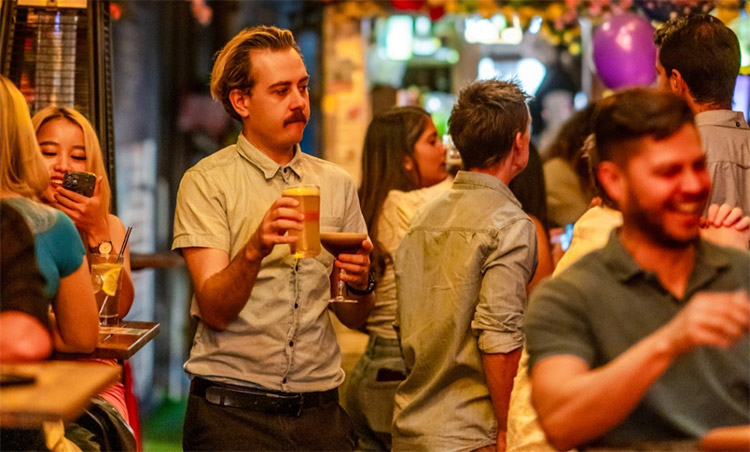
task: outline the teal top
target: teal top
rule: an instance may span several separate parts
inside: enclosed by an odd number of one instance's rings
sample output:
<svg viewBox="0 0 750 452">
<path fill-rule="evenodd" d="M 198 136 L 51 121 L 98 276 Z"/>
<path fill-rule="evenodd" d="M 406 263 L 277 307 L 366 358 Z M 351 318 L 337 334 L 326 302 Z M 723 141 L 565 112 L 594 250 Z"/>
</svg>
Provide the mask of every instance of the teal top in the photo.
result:
<svg viewBox="0 0 750 452">
<path fill-rule="evenodd" d="M 45 280 L 44 295 L 53 299 L 57 294 L 60 284 L 60 279 L 68 276 L 75 272 L 81 266 L 85 253 L 85 248 L 77 231 L 71 219 L 61 211 L 26 198 L 6 198 L 5 201 L 20 212 L 34 236 L 37 264 Z"/>
<path fill-rule="evenodd" d="M 744 291 L 750 290 L 750 255 L 746 252 L 720 247 L 701 240 L 698 244 L 694 267 L 683 298 L 678 298 L 663 287 L 655 274 L 641 268 L 627 251 L 614 230 L 606 247 L 587 255 L 534 292 L 526 321 L 527 347 L 530 356 L 529 369 L 545 358 L 555 355 L 571 355 L 581 358 L 593 369 L 607 364 L 638 342 L 672 320 L 697 292 Z M 675 360 L 646 393 L 636 408 L 622 423 L 592 442 L 589 446 L 623 447 L 641 442 L 697 439 L 713 428 L 750 423 L 750 340 L 746 334 L 729 349 L 705 346 L 699 347 Z"/>
</svg>

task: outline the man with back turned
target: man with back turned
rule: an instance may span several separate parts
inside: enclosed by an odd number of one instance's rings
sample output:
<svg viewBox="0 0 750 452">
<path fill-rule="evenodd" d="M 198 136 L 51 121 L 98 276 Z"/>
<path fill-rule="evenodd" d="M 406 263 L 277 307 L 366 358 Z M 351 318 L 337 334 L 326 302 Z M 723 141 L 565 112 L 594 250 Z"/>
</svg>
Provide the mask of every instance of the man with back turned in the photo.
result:
<svg viewBox="0 0 750 452">
<path fill-rule="evenodd" d="M 489 80 L 473 83 L 461 91 L 449 121 L 450 133 L 468 171 L 459 171 L 450 189 L 418 212 L 397 251 L 395 263 L 398 302 L 397 320 L 407 376 L 397 389 L 392 433 L 394 450 L 505 450 L 508 402 L 524 339 L 521 329 L 526 302 L 526 287 L 536 268 L 536 234 L 534 225 L 508 187 L 508 183 L 523 170 L 528 162 L 531 120 L 526 103 L 526 96 L 515 83 Z"/>
<path fill-rule="evenodd" d="M 750 128 L 742 112 L 732 110 L 732 101 L 737 77 L 739 73 L 741 57 L 738 36 L 717 18 L 706 13 L 673 18 L 655 32 L 655 42 L 658 48 L 656 67 L 660 89 L 682 96 L 689 104 L 695 115 L 695 121 L 707 159 L 707 168 L 712 181 L 712 189 L 709 201 L 720 205 L 724 203 L 741 208 L 743 212 L 750 212 Z"/>
<path fill-rule="evenodd" d="M 298 145 L 309 117 L 308 76 L 299 48 L 288 30 L 262 26 L 241 31 L 218 54 L 212 74 L 211 91 L 232 117 L 243 123 L 237 143 L 214 153 L 187 171 L 178 191 L 173 247 L 183 253 L 195 290 L 190 313 L 200 321 L 185 368 L 192 380 L 184 428 L 184 450 L 351 450 L 354 446 L 354 435 L 350 419 L 338 404 L 337 388 L 344 379 L 338 345 L 328 314 L 333 265 L 347 270 L 343 278 L 359 302 L 332 308 L 343 323 L 354 328 L 364 322 L 372 303 L 370 295 L 374 288 L 369 275 L 370 240 L 365 240 L 358 254 L 340 254 L 337 258 L 324 251 L 314 257 L 297 259 L 290 254 L 289 244 L 297 240 L 286 231 L 302 229 L 303 215 L 296 209 L 300 202 L 281 195 L 285 187 L 302 183 L 320 186 L 320 226 L 324 231 L 366 232 L 353 181 L 340 167 L 302 153 Z"/>
</svg>

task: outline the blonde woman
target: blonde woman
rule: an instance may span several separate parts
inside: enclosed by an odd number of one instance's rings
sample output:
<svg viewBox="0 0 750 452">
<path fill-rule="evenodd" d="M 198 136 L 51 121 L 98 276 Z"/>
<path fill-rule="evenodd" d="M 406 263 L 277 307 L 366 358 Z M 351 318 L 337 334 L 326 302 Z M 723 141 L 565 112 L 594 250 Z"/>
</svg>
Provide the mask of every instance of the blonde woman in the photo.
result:
<svg viewBox="0 0 750 452">
<path fill-rule="evenodd" d="M 98 315 L 84 248 L 72 222 L 67 216 L 38 202 L 39 198 L 49 184 L 49 177 L 39 151 L 26 102 L 19 90 L 5 76 L 0 76 L 0 198 L 22 215 L 34 237 L 37 264 L 45 280 L 45 295 L 51 299 L 53 312 L 49 324 L 53 337 L 54 349 L 63 352 L 91 353 L 96 346 L 98 337 Z"/>
<path fill-rule="evenodd" d="M 104 165 L 102 153 L 96 133 L 91 125 L 83 115 L 75 110 L 66 107 L 48 106 L 34 115 L 32 121 L 36 136 L 50 179 L 50 183 L 43 196 L 43 202 L 67 214 L 78 229 L 82 240 L 90 252 L 104 254 L 118 254 L 124 240 L 125 228 L 121 220 L 109 212 L 111 192 Z M 88 172 L 96 174 L 96 184 L 91 198 L 62 187 L 62 182 L 66 172 Z M 130 273 L 129 252 L 126 248 L 124 255 L 124 269 L 118 309 L 120 318 L 125 317 L 129 311 L 134 297 L 134 290 Z M 128 412 L 125 401 L 125 391 L 122 383 L 116 383 L 100 394 L 105 399 L 129 422 Z M 116 365 L 115 360 L 109 360 L 111 364 Z"/>
<path fill-rule="evenodd" d="M 98 138 L 89 121 L 78 111 L 64 107 L 48 106 L 34 115 L 32 121 L 51 182 L 41 198 L 43 202 L 62 211 L 72 219 L 89 251 L 104 254 L 118 254 L 125 235 L 125 228 L 121 220 L 110 212 L 111 191 Z M 66 172 L 88 172 L 96 174 L 96 185 L 92 196 L 88 197 L 62 187 L 63 178 Z M 119 318 L 125 317 L 131 308 L 134 297 L 134 291 L 130 271 L 130 260 L 129 249 L 125 248 L 124 263 L 125 272 L 123 276 L 119 302 Z"/>
</svg>

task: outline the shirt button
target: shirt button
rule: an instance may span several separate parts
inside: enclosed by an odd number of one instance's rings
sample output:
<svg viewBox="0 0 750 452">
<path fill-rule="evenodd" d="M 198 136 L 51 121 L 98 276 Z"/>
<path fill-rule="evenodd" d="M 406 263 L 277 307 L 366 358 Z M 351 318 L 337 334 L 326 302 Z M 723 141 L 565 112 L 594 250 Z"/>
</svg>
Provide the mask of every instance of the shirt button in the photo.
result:
<svg viewBox="0 0 750 452">
<path fill-rule="evenodd" d="M 736 122 L 736 127 L 740 127 L 741 125 L 739 121 Z"/>
<path fill-rule="evenodd" d="M 296 309 L 299 307 L 298 303 L 295 303 L 294 306 L 295 310 Z"/>
<path fill-rule="evenodd" d="M 289 346 L 292 347 L 293 347 L 294 343 L 293 341 L 289 341 Z"/>
<path fill-rule="evenodd" d="M 286 384 L 287 383 L 287 379 L 285 376 L 282 381 L 283 384 Z"/>
</svg>

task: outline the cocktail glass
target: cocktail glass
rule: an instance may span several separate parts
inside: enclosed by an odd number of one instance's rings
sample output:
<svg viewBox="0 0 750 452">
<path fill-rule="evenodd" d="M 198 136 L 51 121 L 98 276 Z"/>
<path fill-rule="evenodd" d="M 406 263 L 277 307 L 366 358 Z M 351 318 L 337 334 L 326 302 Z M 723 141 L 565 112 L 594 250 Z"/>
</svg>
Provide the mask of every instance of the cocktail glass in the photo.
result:
<svg viewBox="0 0 750 452">
<path fill-rule="evenodd" d="M 336 257 L 340 254 L 356 254 L 362 246 L 362 242 L 367 239 L 367 235 L 362 233 L 340 232 L 325 232 L 320 234 L 320 242 L 328 251 Z M 341 275 L 345 273 L 343 269 L 335 268 L 338 272 L 335 279 L 337 288 L 337 295 L 329 300 L 332 303 L 336 302 L 345 303 L 355 303 L 358 301 L 346 298 L 345 282 L 341 280 Z"/>
<path fill-rule="evenodd" d="M 91 276 L 92 283 L 99 312 L 99 322 L 101 326 L 115 326 L 119 324 L 119 300 L 123 269 L 123 259 L 115 255 L 91 254 L 89 256 Z"/>
</svg>

